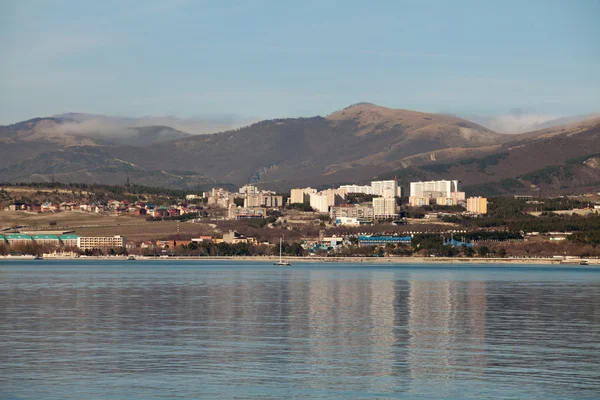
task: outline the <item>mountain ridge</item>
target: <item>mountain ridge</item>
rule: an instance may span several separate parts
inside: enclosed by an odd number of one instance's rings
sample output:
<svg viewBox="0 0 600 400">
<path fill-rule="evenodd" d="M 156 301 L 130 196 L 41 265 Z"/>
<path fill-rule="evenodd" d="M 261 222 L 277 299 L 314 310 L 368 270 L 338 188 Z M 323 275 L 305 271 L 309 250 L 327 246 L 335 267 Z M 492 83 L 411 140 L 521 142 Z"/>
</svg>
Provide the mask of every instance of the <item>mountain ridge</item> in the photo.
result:
<svg viewBox="0 0 600 400">
<path fill-rule="evenodd" d="M 137 176 L 152 175 L 156 185 L 192 186 L 193 179 L 173 181 L 151 171 L 186 171 L 207 183 L 226 182 L 240 185 L 251 182 L 282 190 L 297 186 L 327 186 L 340 183 L 363 182 L 394 171 L 401 177 L 438 178 L 457 176 L 467 184 L 474 185 L 509 179 L 596 152 L 596 120 L 516 135 L 501 134 L 467 120 L 453 116 L 387 108 L 368 103 L 358 103 L 322 117 L 286 118 L 260 121 L 246 126 L 214 134 L 192 135 L 165 126 L 131 127 L 121 132 L 126 139 L 112 141 L 105 138 L 76 135 L 66 129 L 76 115 L 64 114 L 57 118 L 38 118 L 7 126 L 0 126 L 0 163 L 0 174 L 10 181 L 33 178 L 47 179 L 50 170 L 56 168 L 53 175 L 66 174 L 64 179 L 79 179 L 83 176 L 101 183 L 123 180 L 134 165 Z M 542 150 L 549 154 L 531 162 L 531 155 Z M 564 176 L 556 182 L 566 181 Z M 53 134 L 40 135 L 46 131 Z"/>
</svg>

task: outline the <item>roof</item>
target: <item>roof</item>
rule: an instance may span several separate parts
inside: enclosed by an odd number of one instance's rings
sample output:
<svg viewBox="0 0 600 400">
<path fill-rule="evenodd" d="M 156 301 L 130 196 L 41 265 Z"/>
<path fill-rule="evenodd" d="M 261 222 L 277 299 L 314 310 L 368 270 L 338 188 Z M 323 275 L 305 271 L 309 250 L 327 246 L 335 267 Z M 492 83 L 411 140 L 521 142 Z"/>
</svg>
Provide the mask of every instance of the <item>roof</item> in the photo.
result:
<svg viewBox="0 0 600 400">
<path fill-rule="evenodd" d="M 23 234 L 6 234 L 5 236 L 7 240 L 11 240 L 12 239 L 14 240 L 18 239 L 22 239 L 31 240 L 32 238 L 31 236 Z"/>
<path fill-rule="evenodd" d="M 62 240 L 77 239 L 78 239 L 78 237 L 77 235 L 69 234 L 65 234 L 67 235 L 62 235 L 58 237 Z"/>
<path fill-rule="evenodd" d="M 46 234 L 43 234 L 39 235 L 34 235 L 31 237 L 35 240 L 57 240 L 59 239 L 57 235 Z"/>
</svg>

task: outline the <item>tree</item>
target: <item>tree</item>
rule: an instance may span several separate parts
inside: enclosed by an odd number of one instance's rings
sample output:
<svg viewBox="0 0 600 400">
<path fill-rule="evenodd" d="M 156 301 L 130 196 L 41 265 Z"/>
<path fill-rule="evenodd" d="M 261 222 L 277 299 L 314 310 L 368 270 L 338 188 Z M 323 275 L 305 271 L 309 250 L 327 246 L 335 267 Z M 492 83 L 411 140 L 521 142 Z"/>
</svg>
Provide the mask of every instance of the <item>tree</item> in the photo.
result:
<svg viewBox="0 0 600 400">
<path fill-rule="evenodd" d="M 477 248 L 477 252 L 480 257 L 486 257 L 489 255 L 490 251 L 490 250 L 488 247 L 484 246 Z"/>
</svg>

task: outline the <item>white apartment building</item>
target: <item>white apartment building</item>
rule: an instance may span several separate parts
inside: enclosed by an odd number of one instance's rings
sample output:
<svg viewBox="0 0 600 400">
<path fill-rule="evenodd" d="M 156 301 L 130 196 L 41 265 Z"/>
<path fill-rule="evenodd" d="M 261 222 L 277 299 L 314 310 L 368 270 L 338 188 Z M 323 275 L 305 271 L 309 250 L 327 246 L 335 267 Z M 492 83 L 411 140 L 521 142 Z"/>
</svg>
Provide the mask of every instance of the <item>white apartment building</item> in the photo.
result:
<svg viewBox="0 0 600 400">
<path fill-rule="evenodd" d="M 370 194 L 368 195 L 373 194 L 372 191 L 372 187 L 368 185 L 360 186 L 361 185 L 356 185 L 352 184 L 354 185 L 341 185 L 339 189 L 342 189 L 346 191 L 346 193 L 351 193 Z"/>
<path fill-rule="evenodd" d="M 385 181 L 371 181 L 371 194 L 386 197 L 394 197 L 396 196 L 401 197 L 401 189 L 398 185 L 396 180 L 389 180 Z"/>
<path fill-rule="evenodd" d="M 125 238 L 119 235 L 114 236 L 106 237 L 77 237 L 77 245 L 79 249 L 84 250 L 113 248 L 124 247 L 125 245 Z"/>
<path fill-rule="evenodd" d="M 443 197 L 452 197 L 452 193 L 458 192 L 458 180 L 442 180 L 440 181 L 410 182 L 410 197 L 428 197 L 432 198 Z"/>
<path fill-rule="evenodd" d="M 373 204 L 373 210 L 375 218 L 393 218 L 397 216 L 396 209 L 396 201 L 394 197 L 379 197 L 372 200 Z"/>
<path fill-rule="evenodd" d="M 299 203 L 306 203 L 306 204 L 310 203 L 310 194 L 316 194 L 317 190 L 309 187 L 307 188 L 303 188 L 291 189 L 290 204 Z"/>
<path fill-rule="evenodd" d="M 248 184 L 240 188 L 239 189 L 239 193 L 242 194 L 256 194 L 260 193 L 259 189 L 256 186 Z"/>
<path fill-rule="evenodd" d="M 327 194 L 313 193 L 310 196 L 310 206 L 316 211 L 322 213 L 328 213 L 330 204 L 329 205 L 329 200 Z"/>
</svg>

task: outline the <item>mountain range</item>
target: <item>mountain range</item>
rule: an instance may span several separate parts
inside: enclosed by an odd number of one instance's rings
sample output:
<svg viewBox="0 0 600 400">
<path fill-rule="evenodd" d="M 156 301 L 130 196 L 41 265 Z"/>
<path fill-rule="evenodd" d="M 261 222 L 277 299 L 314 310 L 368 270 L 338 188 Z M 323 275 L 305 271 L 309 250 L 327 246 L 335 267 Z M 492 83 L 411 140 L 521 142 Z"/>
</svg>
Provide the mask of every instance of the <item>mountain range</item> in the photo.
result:
<svg viewBox="0 0 600 400">
<path fill-rule="evenodd" d="M 51 181 L 123 184 L 128 177 L 133 183 L 191 190 L 215 185 L 255 183 L 278 191 L 301 186 L 326 187 L 336 184 L 366 182 L 374 178 L 396 177 L 405 184 L 416 179 L 459 179 L 471 194 L 497 194 L 542 191 L 560 193 L 600 190 L 600 117 L 568 119 L 546 124 L 545 129 L 513 135 L 499 133 L 468 120 L 452 116 L 386 108 L 367 103 L 360 103 L 322 117 L 278 119 L 262 121 L 243 127 L 212 134 L 196 135 L 164 125 L 140 126 L 139 120 L 105 117 L 86 114 L 66 114 L 45 118 L 37 118 L 7 126 L 0 126 L 0 181 Z"/>
</svg>

